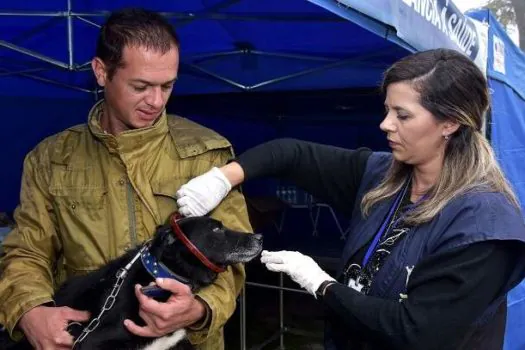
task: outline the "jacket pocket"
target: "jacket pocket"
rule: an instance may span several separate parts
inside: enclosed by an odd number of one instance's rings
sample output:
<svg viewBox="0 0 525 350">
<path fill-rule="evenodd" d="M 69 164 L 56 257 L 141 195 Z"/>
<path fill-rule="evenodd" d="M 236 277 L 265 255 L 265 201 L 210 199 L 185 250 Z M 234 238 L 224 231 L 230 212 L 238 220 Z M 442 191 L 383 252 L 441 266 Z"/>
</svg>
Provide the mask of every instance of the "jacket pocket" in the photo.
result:
<svg viewBox="0 0 525 350">
<path fill-rule="evenodd" d="M 80 187 L 62 187 L 58 188 L 53 188 L 50 190 L 57 201 L 61 204 L 63 208 L 69 208 L 73 213 L 78 209 L 85 211 L 96 211 L 104 208 L 107 197 L 107 190 L 101 187 L 86 187 L 88 188 Z"/>
<path fill-rule="evenodd" d="M 109 225 L 107 190 L 102 187 L 56 187 L 49 190 L 54 197 L 55 209 L 57 218 L 58 232 L 63 248 L 64 262 L 68 269 L 68 274 L 74 271 L 90 270 L 102 264 L 109 255 L 109 240 L 112 233 L 108 231 Z"/>
<path fill-rule="evenodd" d="M 157 180 L 152 182 L 152 191 L 154 195 L 162 221 L 167 222 L 170 216 L 174 212 L 178 212 L 178 206 L 176 200 L 176 192 L 183 184 L 189 180 L 189 178 L 185 179 L 176 179 L 171 178 L 164 180 Z"/>
</svg>

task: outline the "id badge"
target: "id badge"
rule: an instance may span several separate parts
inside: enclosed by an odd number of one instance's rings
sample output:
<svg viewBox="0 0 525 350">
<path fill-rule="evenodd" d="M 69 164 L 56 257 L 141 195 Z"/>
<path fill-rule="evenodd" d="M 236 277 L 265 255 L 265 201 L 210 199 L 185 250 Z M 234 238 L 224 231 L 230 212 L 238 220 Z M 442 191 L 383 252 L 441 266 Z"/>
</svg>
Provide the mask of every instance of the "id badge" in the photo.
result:
<svg viewBox="0 0 525 350">
<path fill-rule="evenodd" d="M 359 292 L 361 292 L 364 286 L 364 285 L 359 282 L 360 278 L 359 278 L 356 280 L 352 278 L 351 277 L 348 283 L 348 286 L 353 289 Z"/>
</svg>

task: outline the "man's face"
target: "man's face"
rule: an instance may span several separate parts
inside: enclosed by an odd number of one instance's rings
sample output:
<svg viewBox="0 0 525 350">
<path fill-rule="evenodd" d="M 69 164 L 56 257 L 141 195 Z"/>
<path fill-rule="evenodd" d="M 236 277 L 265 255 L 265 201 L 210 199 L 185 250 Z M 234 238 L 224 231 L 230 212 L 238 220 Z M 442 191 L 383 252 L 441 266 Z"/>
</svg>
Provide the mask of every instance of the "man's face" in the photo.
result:
<svg viewBox="0 0 525 350">
<path fill-rule="evenodd" d="M 179 61 L 178 49 L 174 46 L 165 54 L 139 46 L 126 46 L 123 51 L 122 60 L 123 66 L 117 68 L 112 78 L 108 79 L 105 64 L 96 57 L 93 62 L 93 67 L 99 84 L 105 88 L 106 110 L 104 114 L 102 124 L 110 128 L 112 133 L 116 134 L 128 130 L 148 127 L 152 125 L 160 115 L 164 109 L 171 93 L 177 76 Z"/>
</svg>

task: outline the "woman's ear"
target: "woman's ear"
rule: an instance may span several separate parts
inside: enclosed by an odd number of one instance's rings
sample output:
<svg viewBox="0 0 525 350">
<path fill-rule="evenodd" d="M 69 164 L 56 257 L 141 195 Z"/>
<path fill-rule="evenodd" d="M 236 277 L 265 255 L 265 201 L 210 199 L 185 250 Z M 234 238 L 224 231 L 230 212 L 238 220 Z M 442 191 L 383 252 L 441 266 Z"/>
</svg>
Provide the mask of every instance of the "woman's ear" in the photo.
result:
<svg viewBox="0 0 525 350">
<path fill-rule="evenodd" d="M 443 134 L 442 136 L 446 138 L 450 137 L 453 134 L 459 129 L 460 125 L 460 124 L 454 121 L 445 121 L 443 124 Z"/>
</svg>

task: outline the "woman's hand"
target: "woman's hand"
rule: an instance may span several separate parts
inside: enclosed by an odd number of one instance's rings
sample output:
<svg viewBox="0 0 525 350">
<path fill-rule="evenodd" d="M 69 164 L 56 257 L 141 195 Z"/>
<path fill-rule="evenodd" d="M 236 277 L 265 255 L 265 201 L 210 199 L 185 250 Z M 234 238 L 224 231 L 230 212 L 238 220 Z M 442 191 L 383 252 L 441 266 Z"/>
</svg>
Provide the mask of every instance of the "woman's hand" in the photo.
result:
<svg viewBox="0 0 525 350">
<path fill-rule="evenodd" d="M 292 280 L 296 282 L 314 296 L 320 285 L 326 280 L 335 281 L 335 279 L 322 270 L 314 260 L 310 257 L 294 251 L 279 251 L 275 252 L 263 251 L 261 255 L 261 262 L 266 265 L 268 270 L 276 272 L 283 272 L 290 276 Z"/>
<path fill-rule="evenodd" d="M 187 217 L 197 216 L 201 216 L 206 214 L 213 210 L 228 194 L 232 187 L 232 185 L 228 179 L 219 168 L 215 167 L 209 171 L 201 175 L 194 178 L 180 188 L 176 193 L 177 201 L 179 208 L 179 213 Z"/>
</svg>

